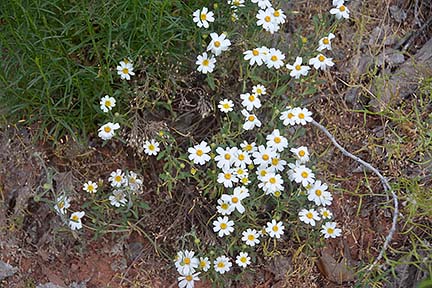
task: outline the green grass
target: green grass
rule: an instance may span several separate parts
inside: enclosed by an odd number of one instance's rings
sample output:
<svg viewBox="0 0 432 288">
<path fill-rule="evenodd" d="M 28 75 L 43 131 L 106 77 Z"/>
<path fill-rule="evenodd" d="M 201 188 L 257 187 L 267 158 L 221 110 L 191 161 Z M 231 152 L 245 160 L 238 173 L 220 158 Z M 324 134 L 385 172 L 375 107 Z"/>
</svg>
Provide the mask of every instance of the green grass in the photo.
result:
<svg viewBox="0 0 432 288">
<path fill-rule="evenodd" d="M 116 109 L 121 115 L 125 113 L 133 96 L 129 85 L 119 80 L 115 70 L 116 65 L 127 56 L 134 61 L 138 73 L 144 73 L 156 77 L 166 77 L 166 67 L 181 58 L 188 48 L 188 41 L 196 28 L 190 23 L 191 8 L 182 1 L 163 0 L 159 1 L 65 1 L 61 0 L 45 1 L 3 1 L 0 7 L 1 17 L 0 51 L 2 60 L 0 76 L 2 103 L 6 103 L 7 114 L 13 121 L 22 120 L 27 124 L 37 123 L 39 135 L 56 140 L 66 134 L 83 139 L 105 120 L 98 108 L 99 99 L 106 94 L 117 96 L 119 102 Z"/>
</svg>

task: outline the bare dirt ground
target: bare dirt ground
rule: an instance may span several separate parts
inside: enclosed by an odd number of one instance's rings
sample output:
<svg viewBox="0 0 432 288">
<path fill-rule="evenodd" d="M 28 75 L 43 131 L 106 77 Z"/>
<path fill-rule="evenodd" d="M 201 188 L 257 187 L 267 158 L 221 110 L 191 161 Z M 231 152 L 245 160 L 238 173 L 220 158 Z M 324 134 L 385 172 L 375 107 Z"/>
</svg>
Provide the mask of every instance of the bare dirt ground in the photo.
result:
<svg viewBox="0 0 432 288">
<path fill-rule="evenodd" d="M 53 149 L 48 143 L 33 143 L 34 128 L 17 125 L 2 128 L 0 135 L 0 259 L 16 268 L 7 270 L 11 275 L 0 281 L 2 287 L 176 287 L 177 283 L 173 263 L 160 255 L 164 252 L 174 256 L 179 235 L 197 223 L 204 223 L 210 214 L 206 209 L 207 201 L 195 191 L 183 191 L 182 196 L 157 195 L 155 189 L 162 166 L 152 159 L 144 165 L 154 173 L 143 173 L 146 189 L 142 197 L 150 205 L 150 211 L 136 227 L 130 227 L 124 233 L 108 233 L 96 239 L 92 231 L 87 231 L 85 237 L 75 238 L 62 224 L 40 195 L 44 190 L 43 186 L 51 179 L 58 189 L 75 190 L 78 198 L 83 179 L 100 178 L 102 174 L 117 169 L 119 164 L 124 168 L 139 171 L 147 171 L 132 149 L 114 141 L 98 150 L 92 140 L 87 147 L 64 138 L 62 144 Z M 431 55 L 432 5 L 426 1 L 395 1 L 350 1 L 350 9 L 358 15 L 339 34 L 334 53 L 341 59 L 337 70 L 326 76 L 329 84 L 319 87 L 318 92 L 304 103 L 313 111 L 317 121 L 323 123 L 348 150 L 368 161 L 381 170 L 391 181 L 402 177 L 420 177 L 424 190 L 432 191 L 431 165 L 421 165 L 430 155 L 413 155 L 413 143 L 403 142 L 397 152 L 388 150 L 402 138 L 417 139 L 416 123 L 392 121 L 380 114 L 357 112 L 362 110 L 378 111 L 392 107 L 408 113 L 415 107 L 420 107 L 420 121 L 427 121 L 432 109 L 432 102 L 420 103 L 416 97 L 418 79 L 398 73 L 402 68 L 423 79 L 432 75 Z M 332 208 L 337 219 L 343 219 L 344 237 L 332 240 L 313 258 L 304 255 L 282 256 L 257 264 L 255 274 L 237 287 L 354 287 L 354 282 L 359 276 L 353 273 L 359 263 L 368 263 L 377 255 L 391 224 L 391 209 L 381 209 L 383 202 L 391 206 L 391 201 L 385 197 L 379 179 L 361 168 L 359 164 L 343 156 L 320 131 L 310 128 L 307 133 L 308 145 L 320 158 L 319 170 L 323 179 L 339 185 Z M 426 276 L 411 270 L 404 279 L 390 280 L 386 287 L 414 287 L 414 282 Z M 391 244 L 394 250 L 410 246 L 406 234 L 397 232 Z M 317 10 L 312 1 L 297 1 L 292 9 L 312 14 Z M 400 86 L 400 93 L 388 92 L 394 85 L 395 80 Z M 416 220 L 430 227 L 432 223 L 428 218 Z M 211 287 L 211 283 L 202 281 L 196 287 Z M 287 255 L 294 255 L 295 251 L 287 245 Z M 203 231 L 203 239 L 212 232 Z M 196 207 L 190 212 L 192 201 Z M 420 237 L 428 235 L 418 231 Z"/>
</svg>

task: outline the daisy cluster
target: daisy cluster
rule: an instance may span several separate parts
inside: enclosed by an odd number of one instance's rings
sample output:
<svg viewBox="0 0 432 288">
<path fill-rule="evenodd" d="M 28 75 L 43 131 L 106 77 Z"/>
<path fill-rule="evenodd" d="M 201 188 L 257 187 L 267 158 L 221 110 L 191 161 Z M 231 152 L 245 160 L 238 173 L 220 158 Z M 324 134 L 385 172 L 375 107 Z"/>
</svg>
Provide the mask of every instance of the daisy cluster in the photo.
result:
<svg viewBox="0 0 432 288">
<path fill-rule="evenodd" d="M 118 168 L 117 170 L 112 172 L 108 180 L 113 190 L 111 195 L 107 197 L 107 199 L 111 205 L 118 208 L 126 205 L 131 197 L 131 195 L 135 195 L 139 194 L 142 188 L 142 181 L 134 171 L 127 171 L 125 172 Z M 60 195 L 56 200 L 54 207 L 55 211 L 61 216 L 66 215 L 67 210 L 70 206 L 70 198 L 65 195 Z M 81 219 L 85 216 L 85 211 L 79 211 L 71 214 L 68 224 L 71 230 L 78 230 L 82 228 L 82 223 Z M 101 179 L 98 183 L 92 181 L 88 181 L 83 184 L 83 190 L 92 195 L 100 194 L 101 186 L 103 182 Z"/>
</svg>

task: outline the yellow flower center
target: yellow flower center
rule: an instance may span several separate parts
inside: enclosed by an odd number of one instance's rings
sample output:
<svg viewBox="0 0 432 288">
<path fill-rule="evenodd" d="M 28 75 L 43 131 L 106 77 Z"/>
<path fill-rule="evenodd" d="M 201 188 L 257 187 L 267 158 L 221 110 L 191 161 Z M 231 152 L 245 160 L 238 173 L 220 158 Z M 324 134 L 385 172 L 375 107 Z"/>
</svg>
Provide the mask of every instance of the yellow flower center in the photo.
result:
<svg viewBox="0 0 432 288">
<path fill-rule="evenodd" d="M 329 211 L 323 211 L 322 215 L 324 216 L 322 217 L 329 217 L 330 216 L 328 212 Z"/>
<path fill-rule="evenodd" d="M 247 262 L 247 258 L 244 256 L 240 258 L 240 262 L 245 263 Z"/>
<path fill-rule="evenodd" d="M 249 241 L 251 241 L 255 240 L 255 236 L 253 234 L 249 234 L 251 235 L 247 235 L 249 236 L 247 237 Z"/>
<path fill-rule="evenodd" d="M 225 103 L 222 105 L 224 109 L 229 109 L 230 107 L 231 106 L 227 103 Z"/>
<path fill-rule="evenodd" d="M 322 195 L 322 191 L 318 189 L 315 191 L 315 193 L 318 197 Z"/>
<path fill-rule="evenodd" d="M 248 97 L 249 101 L 253 102 L 255 100 L 255 96 L 253 94 Z"/>
<path fill-rule="evenodd" d="M 305 171 L 304 170 L 301 174 L 301 175 L 303 178 L 307 178 L 308 177 L 308 173 Z"/>
<path fill-rule="evenodd" d="M 208 59 L 204 59 L 202 62 L 203 67 L 204 66 L 208 66 L 209 64 L 209 60 Z"/>
<path fill-rule="evenodd" d="M 271 21 L 271 17 L 269 16 L 267 16 L 263 19 L 267 22 L 270 22 Z"/>
<path fill-rule="evenodd" d="M 277 158 L 272 158 L 272 162 L 271 162 L 273 166 L 274 166 L 278 165 L 279 161 L 279 159 Z"/>
<path fill-rule="evenodd" d="M 281 142 L 281 138 L 277 136 L 274 138 L 274 142 L 276 143 L 280 143 Z"/>
<path fill-rule="evenodd" d="M 262 158 L 264 161 L 268 161 L 270 157 L 268 156 L 270 155 L 264 154 L 262 157 Z"/>
<path fill-rule="evenodd" d="M 279 230 L 279 227 L 275 225 L 275 226 L 272 227 L 272 229 L 275 233 L 276 232 Z"/>
<path fill-rule="evenodd" d="M 323 44 L 328 45 L 330 42 L 328 38 L 324 38 L 323 40 Z"/>
<path fill-rule="evenodd" d="M 123 74 L 129 74 L 129 72 L 128 68 L 123 68 L 122 71 Z"/>
<path fill-rule="evenodd" d="M 322 62 L 326 59 L 325 58 L 323 55 L 320 55 L 318 58 L 319 61 Z"/>
<path fill-rule="evenodd" d="M 252 151 L 253 148 L 252 145 L 248 144 L 245 146 L 245 150 L 248 151 Z"/>
<path fill-rule="evenodd" d="M 203 268 L 206 266 L 206 262 L 202 260 L 202 262 L 201 260 L 199 265 L 202 269 Z"/>
<path fill-rule="evenodd" d="M 225 266 L 226 265 L 222 262 L 218 262 L 217 267 L 220 268 L 224 268 Z"/>
<path fill-rule="evenodd" d="M 301 150 L 300 150 L 298 153 L 300 157 L 306 156 L 304 155 L 306 154 L 305 151 Z"/>
<path fill-rule="evenodd" d="M 276 191 L 275 193 L 274 191 L 274 196 L 276 197 L 280 197 L 281 193 L 280 191 Z"/>
<path fill-rule="evenodd" d="M 196 154 L 199 156 L 201 156 L 205 153 L 200 149 L 199 148 L 196 152 Z"/>
<path fill-rule="evenodd" d="M 251 116 L 248 116 L 248 121 L 252 122 L 253 120 L 254 122 L 255 118 L 253 115 L 249 115 Z"/>
<path fill-rule="evenodd" d="M 241 168 L 240 168 L 235 172 L 239 175 L 240 175 L 244 174 L 244 170 Z"/>
<path fill-rule="evenodd" d="M 288 112 L 287 118 L 290 119 L 294 117 L 294 114 L 290 112 L 289 114 Z"/>
<path fill-rule="evenodd" d="M 225 223 L 221 223 L 220 226 L 221 229 L 226 229 L 227 228 L 227 224 Z"/>
<path fill-rule="evenodd" d="M 254 56 L 258 56 L 259 55 L 259 51 L 257 49 L 253 49 L 252 52 L 252 53 Z"/>
<path fill-rule="evenodd" d="M 187 265 L 189 265 L 191 263 L 191 259 L 188 257 L 186 257 L 183 262 Z"/>
<path fill-rule="evenodd" d="M 226 160 L 230 160 L 231 156 L 230 154 L 225 154 L 224 157 Z"/>
<path fill-rule="evenodd" d="M 301 65 L 296 65 L 295 68 L 298 72 L 299 71 L 301 70 Z"/>
<path fill-rule="evenodd" d="M 280 16 L 280 12 L 281 11 L 277 10 L 272 14 L 276 17 L 279 17 Z"/>
<path fill-rule="evenodd" d="M 224 176 L 225 179 L 230 180 L 232 176 L 231 177 L 231 173 L 225 173 Z"/>
<path fill-rule="evenodd" d="M 93 192 L 94 190 L 94 186 L 92 185 L 88 185 L 87 189 L 88 189 L 89 192 Z"/>
<path fill-rule="evenodd" d="M 79 219 L 80 218 L 76 215 L 74 215 L 70 218 L 74 221 L 78 221 Z"/>
<path fill-rule="evenodd" d="M 238 159 L 241 161 L 243 161 L 245 158 L 244 154 L 239 154 Z"/>
<path fill-rule="evenodd" d="M 203 12 L 200 16 L 200 19 L 203 21 L 205 21 L 207 17 L 208 16 L 204 13 Z"/>
<path fill-rule="evenodd" d="M 185 280 L 189 282 L 193 280 L 193 277 L 191 275 L 187 275 L 185 278 Z"/>
<path fill-rule="evenodd" d="M 216 48 L 220 47 L 221 43 L 219 41 L 215 41 L 214 44 L 214 45 Z"/>
<path fill-rule="evenodd" d="M 271 61 L 277 61 L 278 59 L 279 58 L 275 55 L 274 54 L 271 58 Z"/>
<path fill-rule="evenodd" d="M 343 12 L 347 9 L 346 8 L 344 5 L 341 5 L 339 8 L 340 11 Z"/>
<path fill-rule="evenodd" d="M 266 170 L 262 170 L 260 173 L 263 178 L 267 173 L 267 171 Z"/>
<path fill-rule="evenodd" d="M 229 207 L 228 203 L 223 203 L 222 202 L 221 207 L 223 210 L 227 210 Z"/>
<path fill-rule="evenodd" d="M 155 150 L 155 146 L 152 144 L 150 144 L 148 148 L 148 149 L 152 151 Z"/>
<path fill-rule="evenodd" d="M 308 219 L 312 219 L 313 217 L 313 213 L 309 212 L 306 214 L 306 216 Z"/>
<path fill-rule="evenodd" d="M 111 128 L 109 126 L 105 126 L 104 129 L 105 132 L 107 133 L 111 132 Z"/>
<path fill-rule="evenodd" d="M 299 113 L 298 115 L 299 119 L 304 119 L 305 117 L 304 113 Z"/>
<path fill-rule="evenodd" d="M 243 177 L 241 180 L 242 184 L 245 184 L 249 181 L 247 177 Z"/>
<path fill-rule="evenodd" d="M 269 181 L 271 184 L 275 184 L 276 182 L 276 178 L 273 177 L 269 179 Z"/>
<path fill-rule="evenodd" d="M 234 0 L 233 3 L 234 6 L 239 6 L 240 5 L 240 1 L 238 0 Z"/>
<path fill-rule="evenodd" d="M 64 208 L 64 205 L 65 207 L 64 201 L 60 201 L 57 205 L 60 209 Z"/>
<path fill-rule="evenodd" d="M 263 91 L 262 90 L 261 88 L 257 88 L 256 91 L 257 94 L 261 95 Z"/>
<path fill-rule="evenodd" d="M 111 107 L 112 104 L 111 101 L 107 100 L 105 102 L 105 106 L 107 107 Z"/>
<path fill-rule="evenodd" d="M 239 202 L 239 199 L 236 197 L 232 197 L 232 202 L 235 204 Z"/>
<path fill-rule="evenodd" d="M 122 178 L 120 175 L 116 175 L 118 176 L 115 176 L 114 180 L 117 182 L 121 182 Z"/>
<path fill-rule="evenodd" d="M 333 234 L 334 233 L 334 229 L 332 228 L 327 228 L 327 233 L 329 234 Z"/>
</svg>

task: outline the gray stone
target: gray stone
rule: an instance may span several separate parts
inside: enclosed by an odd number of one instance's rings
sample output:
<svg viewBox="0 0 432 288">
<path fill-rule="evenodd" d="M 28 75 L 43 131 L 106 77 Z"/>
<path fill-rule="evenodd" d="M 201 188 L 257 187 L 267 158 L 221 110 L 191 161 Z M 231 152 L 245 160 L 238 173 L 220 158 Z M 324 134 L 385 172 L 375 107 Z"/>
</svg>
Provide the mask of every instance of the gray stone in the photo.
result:
<svg viewBox="0 0 432 288">
<path fill-rule="evenodd" d="M 9 264 L 2 261 L 0 261 L 0 281 L 5 279 L 6 278 L 14 275 L 18 270 L 18 268 L 14 267 Z"/>
</svg>

